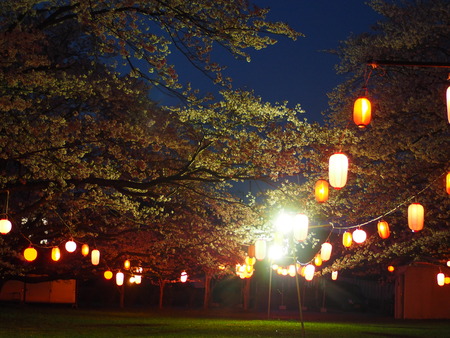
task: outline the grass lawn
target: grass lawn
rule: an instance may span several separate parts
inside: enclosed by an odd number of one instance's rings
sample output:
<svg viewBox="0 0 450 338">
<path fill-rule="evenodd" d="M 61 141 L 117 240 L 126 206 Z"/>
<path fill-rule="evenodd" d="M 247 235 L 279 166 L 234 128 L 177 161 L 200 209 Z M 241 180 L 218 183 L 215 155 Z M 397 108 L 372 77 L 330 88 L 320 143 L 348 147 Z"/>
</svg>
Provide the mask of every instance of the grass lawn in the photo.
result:
<svg viewBox="0 0 450 338">
<path fill-rule="evenodd" d="M 253 319 L 244 314 L 241 320 L 236 314 L 231 318 L 222 318 L 199 312 L 176 311 L 172 313 L 166 310 L 162 312 L 156 311 L 150 311 L 91 310 L 37 306 L 18 306 L 2 305 L 0 309 L 0 337 L 7 337 L 246 337 L 301 337 L 301 323 L 297 320 L 275 320 Z M 352 317 L 347 316 L 345 320 L 334 321 L 330 320 L 320 320 L 320 315 L 313 320 L 304 321 L 305 337 L 450 337 L 450 322 L 444 320 L 440 321 L 432 320 L 376 320 L 366 316 L 364 321 L 356 315 L 352 323 Z"/>
</svg>

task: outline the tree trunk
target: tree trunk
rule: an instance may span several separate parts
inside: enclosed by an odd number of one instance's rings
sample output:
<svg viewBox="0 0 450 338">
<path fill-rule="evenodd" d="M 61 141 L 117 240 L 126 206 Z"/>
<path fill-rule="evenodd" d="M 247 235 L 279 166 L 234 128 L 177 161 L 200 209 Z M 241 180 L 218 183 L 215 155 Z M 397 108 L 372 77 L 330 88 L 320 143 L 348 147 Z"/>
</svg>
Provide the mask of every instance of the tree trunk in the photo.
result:
<svg viewBox="0 0 450 338">
<path fill-rule="evenodd" d="M 163 307 L 164 290 L 166 282 L 165 280 L 160 279 L 159 282 L 159 292 L 160 290 L 159 297 L 159 309 L 162 309 Z"/>
<path fill-rule="evenodd" d="M 250 283 L 251 279 L 249 278 L 245 278 L 243 281 L 244 284 L 243 289 L 243 308 L 244 310 L 248 310 L 249 309 L 250 299 Z"/>
<path fill-rule="evenodd" d="M 209 307 L 210 302 L 211 298 L 211 281 L 212 277 L 211 274 L 207 273 L 205 275 L 205 284 L 204 299 L 204 303 L 203 305 L 204 309 L 208 309 Z"/>
<path fill-rule="evenodd" d="M 124 309 L 124 303 L 125 293 L 125 289 L 124 285 L 122 285 L 117 288 L 119 288 L 120 298 L 120 309 Z"/>
</svg>

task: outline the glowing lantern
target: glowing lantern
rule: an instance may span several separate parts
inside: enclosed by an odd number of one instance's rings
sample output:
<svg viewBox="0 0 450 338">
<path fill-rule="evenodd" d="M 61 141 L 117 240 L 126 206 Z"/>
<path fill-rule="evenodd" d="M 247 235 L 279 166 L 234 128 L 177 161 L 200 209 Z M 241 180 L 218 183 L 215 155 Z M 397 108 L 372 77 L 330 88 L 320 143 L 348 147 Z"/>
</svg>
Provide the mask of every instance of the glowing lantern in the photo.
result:
<svg viewBox="0 0 450 338">
<path fill-rule="evenodd" d="M 246 265 L 253 266 L 256 262 L 256 258 L 254 257 L 250 257 L 248 255 L 245 259 L 245 261 Z"/>
<path fill-rule="evenodd" d="M 181 273 L 180 280 L 183 284 L 184 283 L 186 282 L 188 278 L 188 274 L 184 271 Z"/>
<path fill-rule="evenodd" d="M 92 249 L 91 256 L 91 261 L 93 265 L 98 265 L 100 261 L 100 251 L 96 249 L 94 249 L 93 251 Z"/>
<path fill-rule="evenodd" d="M 353 232 L 353 241 L 354 241 L 359 244 L 363 243 L 366 240 L 367 236 L 367 235 L 365 231 L 361 229 L 358 229 Z"/>
<path fill-rule="evenodd" d="M 30 262 L 35 260 L 37 257 L 37 251 L 36 249 L 32 247 L 28 247 L 28 248 L 24 250 L 24 258 L 28 261 Z"/>
<path fill-rule="evenodd" d="M 450 124 L 450 86 L 449 86 L 446 91 L 446 95 L 447 109 L 448 121 Z"/>
<path fill-rule="evenodd" d="M 408 225 L 410 229 L 414 232 L 419 231 L 423 229 L 424 221 L 424 209 L 422 205 L 418 203 L 414 203 L 408 206 Z"/>
<path fill-rule="evenodd" d="M 444 273 L 438 273 L 437 276 L 437 282 L 439 286 L 444 286 L 445 284 L 445 277 Z"/>
<path fill-rule="evenodd" d="M 315 185 L 315 197 L 317 202 L 322 203 L 327 201 L 328 200 L 329 190 L 329 185 L 328 181 L 321 179 L 317 181 Z"/>
<path fill-rule="evenodd" d="M 53 247 L 51 253 L 51 259 L 54 261 L 58 261 L 61 257 L 60 249 L 57 247 Z"/>
<path fill-rule="evenodd" d="M 255 257 L 255 245 L 249 245 L 248 250 L 248 256 L 252 258 Z"/>
<path fill-rule="evenodd" d="M 65 247 L 66 251 L 70 252 L 68 253 L 72 253 L 76 250 L 77 246 L 76 242 L 72 241 L 74 240 L 70 240 L 66 242 Z"/>
<path fill-rule="evenodd" d="M 113 273 L 109 270 L 108 270 L 104 272 L 104 277 L 107 281 L 108 280 L 112 279 L 113 275 Z"/>
<path fill-rule="evenodd" d="M 124 274 L 122 272 L 118 272 L 117 274 L 116 272 L 116 284 L 119 286 L 123 285 L 124 279 Z"/>
<path fill-rule="evenodd" d="M 260 261 L 264 259 L 266 255 L 266 241 L 261 239 L 260 239 L 255 242 L 255 255 L 256 259 Z"/>
<path fill-rule="evenodd" d="M 304 276 L 307 281 L 311 281 L 313 279 L 315 271 L 315 266 L 311 264 L 308 264 L 305 268 L 304 272 Z"/>
<path fill-rule="evenodd" d="M 386 221 L 382 220 L 383 221 L 378 222 L 377 227 L 379 236 L 383 239 L 385 239 L 389 237 L 390 236 L 390 232 L 388 223 Z"/>
<path fill-rule="evenodd" d="M 344 232 L 342 240 L 344 247 L 350 247 L 352 243 L 353 239 L 352 240 L 352 235 L 351 233 L 346 231 L 347 232 Z"/>
<path fill-rule="evenodd" d="M 329 159 L 329 184 L 336 189 L 339 189 L 345 186 L 347 179 L 348 163 L 348 159 L 346 155 L 342 153 L 336 153 L 331 155 Z"/>
<path fill-rule="evenodd" d="M 444 282 L 446 285 L 450 284 L 450 277 L 445 277 L 444 280 Z"/>
<path fill-rule="evenodd" d="M 140 275 L 135 275 L 135 284 L 141 284 L 142 280 L 142 276 Z"/>
<path fill-rule="evenodd" d="M 128 259 L 124 261 L 124 269 L 129 270 L 131 265 L 130 261 Z"/>
<path fill-rule="evenodd" d="M 390 265 L 391 266 L 388 266 L 387 270 L 390 272 L 394 272 L 395 269 L 394 266 Z"/>
<path fill-rule="evenodd" d="M 450 267 L 450 260 L 448 261 L 447 262 L 447 266 Z"/>
<path fill-rule="evenodd" d="M 12 226 L 11 222 L 7 219 L 1 219 L 0 222 L 0 233 L 2 234 L 6 234 L 10 232 L 12 228 Z"/>
<path fill-rule="evenodd" d="M 321 253 L 320 251 L 321 258 L 323 261 L 327 261 L 330 259 L 332 250 L 332 246 L 330 243 L 326 242 L 321 245 Z"/>
<path fill-rule="evenodd" d="M 130 285 L 131 284 L 135 283 L 135 276 L 131 276 L 129 280 Z"/>
<path fill-rule="evenodd" d="M 89 250 L 89 245 L 87 244 L 83 244 L 81 248 L 81 254 L 86 257 L 89 253 L 90 249 Z"/>
<path fill-rule="evenodd" d="M 299 213 L 294 216 L 293 223 L 293 233 L 294 239 L 298 241 L 299 242 L 304 241 L 307 237 L 308 233 L 309 221 L 308 216 L 304 214 Z"/>
<path fill-rule="evenodd" d="M 296 266 L 292 264 L 292 265 L 289 266 L 288 271 L 289 276 L 294 277 L 295 277 L 296 273 Z"/>
<path fill-rule="evenodd" d="M 448 172 L 446 176 L 446 190 L 447 194 L 450 194 L 450 172 Z"/>
<path fill-rule="evenodd" d="M 338 276 L 338 271 L 333 271 L 331 276 L 332 280 L 337 280 Z"/>
<path fill-rule="evenodd" d="M 320 266 L 322 265 L 322 259 L 320 255 L 319 254 L 315 256 L 314 260 L 314 264 L 319 267 Z"/>
<path fill-rule="evenodd" d="M 355 101 L 354 105 L 353 114 L 353 119 L 356 125 L 361 128 L 364 128 L 370 123 L 371 119 L 371 102 L 365 97 L 360 97 Z"/>
</svg>

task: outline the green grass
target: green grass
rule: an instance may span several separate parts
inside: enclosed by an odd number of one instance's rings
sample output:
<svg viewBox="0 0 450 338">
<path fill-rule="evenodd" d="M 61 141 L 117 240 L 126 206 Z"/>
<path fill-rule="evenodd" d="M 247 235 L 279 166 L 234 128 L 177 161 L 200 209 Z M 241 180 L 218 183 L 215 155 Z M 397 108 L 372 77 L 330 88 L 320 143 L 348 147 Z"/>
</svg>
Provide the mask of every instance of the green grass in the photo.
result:
<svg viewBox="0 0 450 338">
<path fill-rule="evenodd" d="M 294 320 L 272 320 L 250 319 L 248 315 L 242 315 L 248 319 L 229 318 L 207 317 L 199 312 L 191 313 L 178 311 L 174 313 L 153 311 L 140 312 L 134 311 L 90 310 L 29 306 L 14 307 L 6 306 L 0 308 L 0 337 L 7 337 L 247 337 L 301 337 L 301 322 Z M 363 322 L 355 316 L 355 322 L 350 322 L 351 316 L 342 322 L 308 321 L 304 323 L 306 337 L 445 337 L 450 335 L 450 323 L 446 321 L 383 320 L 379 322 L 375 319 Z"/>
</svg>

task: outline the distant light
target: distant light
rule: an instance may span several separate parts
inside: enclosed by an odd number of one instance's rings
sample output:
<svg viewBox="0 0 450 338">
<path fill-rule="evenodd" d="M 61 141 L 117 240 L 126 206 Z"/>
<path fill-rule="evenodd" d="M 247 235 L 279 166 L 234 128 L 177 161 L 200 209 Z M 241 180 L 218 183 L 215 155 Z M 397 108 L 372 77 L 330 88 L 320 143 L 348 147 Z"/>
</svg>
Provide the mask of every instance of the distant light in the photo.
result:
<svg viewBox="0 0 450 338">
<path fill-rule="evenodd" d="M 72 253 L 76 250 L 77 246 L 76 242 L 72 241 L 74 240 L 70 240 L 66 242 L 65 247 L 66 251 L 70 252 L 68 253 Z"/>
</svg>

